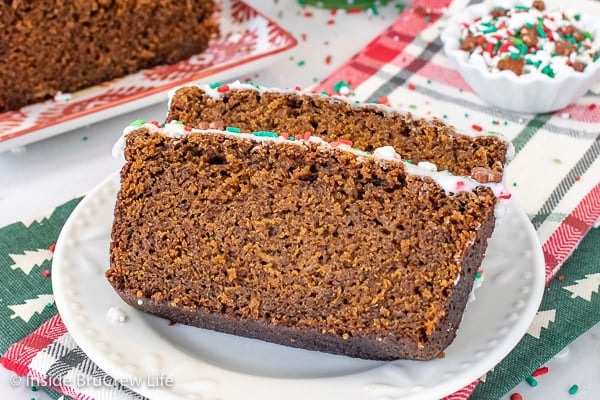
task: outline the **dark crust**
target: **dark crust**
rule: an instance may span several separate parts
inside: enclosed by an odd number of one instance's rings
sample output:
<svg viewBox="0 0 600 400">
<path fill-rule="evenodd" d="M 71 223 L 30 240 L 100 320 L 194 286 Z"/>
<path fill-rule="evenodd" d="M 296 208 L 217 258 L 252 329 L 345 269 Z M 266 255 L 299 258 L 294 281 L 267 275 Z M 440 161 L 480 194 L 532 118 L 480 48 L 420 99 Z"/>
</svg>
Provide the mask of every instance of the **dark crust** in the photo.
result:
<svg viewBox="0 0 600 400">
<path fill-rule="evenodd" d="M 45 0 L 0 1 L 0 55 L 0 112 L 15 110 L 25 105 L 51 98 L 59 92 L 71 92 L 135 72 L 142 69 L 164 64 L 172 64 L 204 51 L 208 46 L 209 39 L 219 31 L 213 16 L 214 6 L 213 1 L 195 0 L 182 1 L 174 0 L 149 1 L 133 0 L 81 0 L 67 1 Z"/>
<path fill-rule="evenodd" d="M 345 339 L 338 335 L 323 333 L 319 330 L 314 328 L 307 328 L 297 329 L 285 326 L 270 325 L 261 320 L 232 318 L 226 314 L 214 314 L 201 309 L 194 312 L 171 306 L 165 302 L 155 301 L 151 299 L 142 299 L 143 303 L 138 305 L 138 298 L 130 293 L 118 292 L 122 299 L 131 306 L 141 311 L 150 313 L 178 323 L 270 342 L 287 346 L 365 359 L 390 360 L 401 358 L 420 360 L 426 360 L 434 358 L 443 350 L 430 347 L 426 350 L 419 350 L 411 340 L 407 338 L 396 340 L 389 338 L 383 338 L 380 342 L 373 338 L 355 336 Z"/>
<path fill-rule="evenodd" d="M 469 300 L 475 278 L 475 273 L 479 270 L 486 252 L 489 238 L 492 234 L 495 226 L 496 220 L 493 214 L 490 214 L 478 232 L 475 242 L 468 251 L 464 261 L 460 279 L 450 297 L 446 314 L 442 320 L 440 320 L 438 327 L 429 340 L 431 342 L 435 342 L 439 340 L 438 347 L 443 350 L 452 343 L 456 335 L 461 322 L 466 305 Z"/>
<path fill-rule="evenodd" d="M 117 198 L 111 245 L 111 267 L 106 274 L 111 284 L 127 304 L 177 322 L 297 347 L 362 358 L 388 360 L 402 358 L 423 360 L 439 357 L 454 337 L 494 225 L 493 207 L 496 201 L 489 189 L 449 196 L 426 180 L 405 175 L 401 164 L 360 161 L 346 152 L 311 149 L 294 145 L 257 145 L 251 141 L 217 135 L 190 135 L 179 139 L 167 138 L 141 129 L 128 134 L 121 188 Z M 336 216 L 329 204 L 339 205 L 345 212 Z M 324 249 L 332 255 L 321 261 Z M 223 218 L 223 203 L 229 213 Z M 458 253 L 462 263 L 454 261 Z M 458 272 L 462 276 L 454 286 Z"/>
<path fill-rule="evenodd" d="M 470 176 L 473 168 L 477 167 L 502 172 L 506 158 L 508 143 L 496 136 L 469 136 L 460 134 L 452 127 L 439 120 L 431 121 L 392 111 L 387 112 L 372 104 L 351 104 L 343 100 L 297 92 L 284 92 L 268 91 L 261 93 L 251 89 L 233 89 L 221 94 L 221 98 L 215 99 L 198 87 L 190 86 L 178 89 L 172 98 L 167 121 L 178 120 L 193 127 L 204 121 L 221 121 L 226 125 L 238 127 L 244 131 L 269 130 L 297 135 L 308 131 L 329 141 L 342 138 L 352 140 L 355 146 L 363 150 L 370 151 L 377 147 L 392 145 L 403 158 L 414 162 L 427 161 L 435 163 L 439 170 L 448 170 L 457 175 Z"/>
</svg>

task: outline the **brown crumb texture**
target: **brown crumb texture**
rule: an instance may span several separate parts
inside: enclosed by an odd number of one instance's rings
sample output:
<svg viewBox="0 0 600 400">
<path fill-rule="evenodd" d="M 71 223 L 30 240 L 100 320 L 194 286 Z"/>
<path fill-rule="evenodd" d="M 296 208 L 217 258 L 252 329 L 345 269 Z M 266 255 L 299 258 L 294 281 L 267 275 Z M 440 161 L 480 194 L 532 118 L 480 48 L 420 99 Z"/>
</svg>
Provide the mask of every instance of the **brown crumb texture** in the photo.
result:
<svg viewBox="0 0 600 400">
<path fill-rule="evenodd" d="M 0 112 L 12 110 L 31 103 L 51 98 L 58 92 L 71 92 L 146 68 L 162 64 L 171 64 L 185 59 L 206 49 L 210 37 L 217 33 L 219 27 L 213 17 L 214 9 L 213 1 L 195 0 L 186 1 L 166 0 L 81 0 L 68 1 L 48 0 L 17 0 L 0 2 L 0 87 Z"/>
<path fill-rule="evenodd" d="M 169 320 L 288 345 L 362 358 L 385 359 L 430 359 L 439 356 L 456 334 L 472 284 L 493 228 L 496 199 L 488 187 L 449 196 L 429 178 L 419 178 L 405 174 L 401 163 L 361 159 L 345 151 L 319 148 L 317 144 L 264 143 L 218 134 L 193 134 L 180 138 L 169 138 L 142 128 L 127 135 L 126 163 L 121 172 L 122 185 L 117 199 L 111 246 L 111 266 L 106 275 L 113 287 L 132 306 L 163 316 Z"/>
<path fill-rule="evenodd" d="M 423 119 L 414 119 L 411 115 L 385 111 L 374 105 L 357 106 L 344 101 L 322 96 L 296 93 L 259 92 L 251 89 L 235 89 L 224 93 L 221 99 L 213 98 L 197 87 L 185 87 L 178 90 L 172 99 L 167 121 L 177 120 L 194 127 L 203 121 L 221 121 L 226 125 L 238 126 L 243 131 L 272 130 L 280 133 L 285 131 L 295 135 L 310 132 L 331 141 L 340 138 L 352 140 L 356 147 L 368 151 L 381 146 L 392 145 L 401 156 L 414 162 L 427 161 L 435 163 L 440 171 L 446 169 L 456 174 L 468 175 L 473 167 L 483 167 L 502 172 L 506 160 L 507 142 L 493 136 L 480 136 L 472 137 L 459 134 L 451 127 L 440 121 L 427 121 Z"/>
</svg>

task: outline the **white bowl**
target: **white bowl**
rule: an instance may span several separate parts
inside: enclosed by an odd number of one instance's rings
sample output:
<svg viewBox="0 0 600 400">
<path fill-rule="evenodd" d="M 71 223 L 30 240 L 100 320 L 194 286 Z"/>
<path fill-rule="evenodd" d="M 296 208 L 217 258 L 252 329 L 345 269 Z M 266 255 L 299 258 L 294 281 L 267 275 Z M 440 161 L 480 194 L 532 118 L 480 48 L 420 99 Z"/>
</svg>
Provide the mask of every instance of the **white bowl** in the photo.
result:
<svg viewBox="0 0 600 400">
<path fill-rule="evenodd" d="M 475 5 L 467 7 L 448 20 L 447 26 L 441 35 L 445 53 L 454 63 L 465 80 L 484 101 L 501 108 L 522 113 L 544 113 L 559 110 L 576 101 L 581 97 L 596 83 L 600 80 L 600 60 L 588 64 L 583 72 L 568 71 L 551 78 L 543 74 L 525 74 L 518 76 L 514 73 L 507 70 L 492 72 L 485 68 L 468 62 L 468 52 L 460 50 L 461 22 L 469 23 L 478 17 L 486 15 L 495 7 L 512 8 L 516 5 L 530 5 L 532 0 L 489 0 Z M 581 12 L 581 22 L 596 39 L 600 33 L 600 17 L 591 15 L 583 10 L 576 9 Z M 559 2 L 546 0 L 546 9 L 552 9 L 560 7 Z M 562 8 L 573 8 L 568 5 Z"/>
</svg>

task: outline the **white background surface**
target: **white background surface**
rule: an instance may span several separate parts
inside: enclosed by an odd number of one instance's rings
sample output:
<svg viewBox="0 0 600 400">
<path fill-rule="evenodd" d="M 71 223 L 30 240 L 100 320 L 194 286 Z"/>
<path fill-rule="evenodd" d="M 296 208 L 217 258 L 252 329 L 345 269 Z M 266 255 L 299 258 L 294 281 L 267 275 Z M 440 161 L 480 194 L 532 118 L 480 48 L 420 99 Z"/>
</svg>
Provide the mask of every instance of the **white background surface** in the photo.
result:
<svg viewBox="0 0 600 400">
<path fill-rule="evenodd" d="M 147 108 L 28 145 L 23 149 L 0 153 L 0 226 L 47 212 L 66 201 L 84 194 L 112 172 L 119 168 L 121 161 L 111 158 L 111 148 L 125 126 L 135 119 L 164 119 L 167 104 L 158 104 Z M 313 18 L 304 17 L 295 0 L 265 1 L 251 0 L 250 3 L 283 26 L 298 38 L 299 44 L 287 57 L 263 70 L 239 77 L 243 79 L 249 77 L 262 85 L 286 88 L 298 85 L 305 88 L 326 76 L 393 22 L 398 13 L 394 6 L 381 7 L 379 17 L 367 13 L 331 16 L 328 11 L 312 9 Z M 600 325 L 597 326 L 572 345 L 568 355 L 549 362 L 550 373 L 538 379 L 539 385 L 534 389 L 523 383 L 517 390 L 527 399 L 567 399 L 590 400 L 600 398 Z M 15 379 L 13 374 L 0 368 L 0 400 L 47 399 L 42 392 L 33 392 L 22 384 L 23 379 Z M 566 392 L 573 383 L 581 388 L 573 397 Z M 331 64 L 325 64 L 325 58 L 331 55 Z M 335 24 L 326 24 L 331 18 Z M 304 60 L 303 67 L 297 64 Z"/>
</svg>

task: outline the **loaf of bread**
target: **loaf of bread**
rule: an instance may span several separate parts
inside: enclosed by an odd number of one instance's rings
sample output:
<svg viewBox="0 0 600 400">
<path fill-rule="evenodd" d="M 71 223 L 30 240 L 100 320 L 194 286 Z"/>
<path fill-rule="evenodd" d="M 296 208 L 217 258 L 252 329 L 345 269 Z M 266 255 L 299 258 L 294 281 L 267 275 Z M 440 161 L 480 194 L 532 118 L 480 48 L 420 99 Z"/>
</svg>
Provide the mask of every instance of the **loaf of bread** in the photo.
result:
<svg viewBox="0 0 600 400">
<path fill-rule="evenodd" d="M 294 135 L 284 131 L 239 129 L 253 123 L 240 117 L 238 126 L 195 120 L 204 130 L 193 129 L 177 121 L 165 124 L 137 122 L 126 129 L 121 186 L 116 202 L 107 279 L 124 301 L 133 307 L 176 322 L 300 348 L 369 359 L 407 359 L 426 360 L 440 357 L 455 336 L 495 223 L 495 210 L 507 195 L 499 183 L 480 183 L 470 178 L 437 170 L 431 162 L 406 162 L 391 146 L 375 147 L 363 142 L 368 151 L 359 150 L 346 138 L 329 142 L 308 133 Z M 470 171 L 471 165 L 448 164 L 453 169 Z"/>
<path fill-rule="evenodd" d="M 0 112 L 17 109 L 25 105 L 53 97 L 59 92 L 71 92 L 157 65 L 175 63 L 207 49 L 210 37 L 218 32 L 217 22 L 214 18 L 214 5 L 212 0 L 78 0 L 68 1 L 46 0 L 5 0 L 0 2 L 0 80 Z"/>
</svg>

